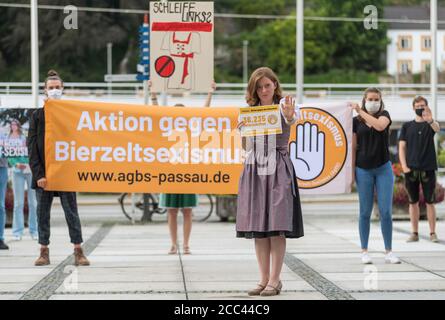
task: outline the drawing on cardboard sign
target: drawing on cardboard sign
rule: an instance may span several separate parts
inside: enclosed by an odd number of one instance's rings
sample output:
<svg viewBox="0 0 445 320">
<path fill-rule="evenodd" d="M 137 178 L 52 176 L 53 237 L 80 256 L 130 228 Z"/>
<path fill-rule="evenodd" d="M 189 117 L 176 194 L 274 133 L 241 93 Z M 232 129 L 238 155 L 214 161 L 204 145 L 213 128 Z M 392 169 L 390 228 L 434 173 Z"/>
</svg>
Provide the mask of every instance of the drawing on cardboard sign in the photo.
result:
<svg viewBox="0 0 445 320">
<path fill-rule="evenodd" d="M 150 4 L 151 30 L 151 61 L 155 61 L 152 67 L 152 89 L 156 92 L 182 92 L 186 91 L 197 92 L 207 92 L 213 80 L 213 61 L 214 51 L 213 34 L 214 30 L 213 13 L 213 2 L 169 2 L 165 5 L 155 2 Z"/>
</svg>

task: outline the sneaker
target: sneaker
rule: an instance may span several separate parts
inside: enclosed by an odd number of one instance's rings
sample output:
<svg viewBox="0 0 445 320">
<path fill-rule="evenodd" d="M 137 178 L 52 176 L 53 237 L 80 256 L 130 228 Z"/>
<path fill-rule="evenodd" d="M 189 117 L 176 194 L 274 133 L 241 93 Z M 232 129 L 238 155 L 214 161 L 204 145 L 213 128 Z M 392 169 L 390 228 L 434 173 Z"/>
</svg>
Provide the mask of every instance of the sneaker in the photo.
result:
<svg viewBox="0 0 445 320">
<path fill-rule="evenodd" d="M 14 237 L 13 235 L 12 241 L 13 241 L 17 242 L 22 240 L 22 237 L 17 235 L 15 235 Z"/>
<path fill-rule="evenodd" d="M 439 241 L 436 233 L 432 233 L 431 235 L 430 233 L 430 240 L 434 243 L 438 243 Z"/>
<path fill-rule="evenodd" d="M 34 241 L 38 241 L 39 237 L 37 236 L 39 235 L 31 234 L 31 239 Z"/>
<path fill-rule="evenodd" d="M 367 253 L 362 253 L 362 257 L 361 259 L 363 264 L 372 264 L 372 260 L 368 253 L 366 252 Z"/>
<path fill-rule="evenodd" d="M 400 264 L 401 262 L 399 258 L 392 252 L 389 252 L 385 257 L 385 262 L 389 264 Z"/>
<path fill-rule="evenodd" d="M 408 243 L 414 242 L 418 242 L 419 240 L 419 235 L 416 233 L 412 233 L 408 239 L 407 240 Z"/>
<path fill-rule="evenodd" d="M 9 250 L 9 247 L 3 242 L 5 241 L 0 240 L 0 250 Z"/>
</svg>

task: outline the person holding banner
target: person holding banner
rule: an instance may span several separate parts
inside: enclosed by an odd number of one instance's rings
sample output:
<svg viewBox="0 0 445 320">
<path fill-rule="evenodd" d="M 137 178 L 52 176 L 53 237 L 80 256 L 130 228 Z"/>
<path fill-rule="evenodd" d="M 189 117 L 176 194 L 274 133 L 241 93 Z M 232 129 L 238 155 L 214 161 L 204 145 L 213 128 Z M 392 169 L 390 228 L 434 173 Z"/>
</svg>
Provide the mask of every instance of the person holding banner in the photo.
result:
<svg viewBox="0 0 445 320">
<path fill-rule="evenodd" d="M 169 230 L 171 242 L 171 247 L 168 254 L 173 255 L 178 253 L 177 228 L 177 219 L 179 210 L 182 211 L 184 220 L 183 225 L 183 250 L 184 254 L 191 254 L 190 246 L 189 243 L 191 234 L 193 213 L 192 212 L 193 208 L 198 207 L 198 195 L 194 194 L 161 194 L 159 202 L 160 202 L 159 207 L 167 209 Z M 214 81 L 208 93 L 204 107 L 210 107 L 212 97 L 213 93 L 216 89 L 216 84 Z M 153 105 L 158 106 L 158 102 L 156 93 L 152 91 L 151 96 Z M 182 104 L 176 104 L 175 107 L 186 107 Z M 151 81 L 149 81 L 150 90 L 151 88 Z"/>
<path fill-rule="evenodd" d="M 27 143 L 28 144 L 29 160 L 33 177 L 32 182 L 32 188 L 36 190 L 37 200 L 37 211 L 39 238 L 39 244 L 41 245 L 40 256 L 35 263 L 36 266 L 44 266 L 50 264 L 49 252 L 50 226 L 50 212 L 54 196 L 59 196 L 65 215 L 69 230 L 70 239 L 74 246 L 75 266 L 87 266 L 90 264 L 88 260 L 85 256 L 81 247 L 83 241 L 81 225 L 77 207 L 76 192 L 57 192 L 45 190 L 47 183 L 45 172 L 45 107 L 35 111 L 32 115 L 30 121 L 30 126 Z M 56 71 L 50 70 L 45 81 L 45 93 L 48 99 L 61 99 L 63 92 L 63 81 Z"/>
<path fill-rule="evenodd" d="M 249 106 L 263 106 L 280 105 L 282 133 L 275 135 L 260 135 L 252 137 L 243 138 L 243 146 L 246 146 L 247 155 L 239 183 L 236 223 L 237 238 L 255 239 L 255 250 L 260 271 L 261 279 L 257 287 L 247 293 L 251 296 L 272 296 L 280 294 L 282 287 L 280 277 L 286 249 L 286 238 L 301 238 L 304 234 L 301 207 L 295 171 L 288 152 L 291 126 L 296 123 L 299 117 L 299 110 L 296 106 L 293 98 L 289 96 L 283 98 L 282 90 L 278 78 L 271 69 L 262 67 L 254 71 L 249 80 L 246 99 Z M 243 121 L 237 125 L 240 130 L 246 125 Z"/>
<path fill-rule="evenodd" d="M 385 263 L 400 264 L 400 260 L 392 251 L 392 205 L 394 178 L 392 167 L 389 157 L 389 129 L 392 122 L 388 111 L 386 111 L 381 92 L 376 88 L 369 88 L 365 91 L 361 105 L 351 102 L 350 107 L 359 115 L 353 119 L 353 136 L 352 149 L 353 161 L 352 182 L 356 181 L 359 197 L 360 214 L 359 219 L 359 229 L 362 251 L 362 264 L 371 264 L 372 260 L 368 252 L 368 244 L 370 231 L 371 217 L 374 201 L 374 194 L 376 190 L 382 232 L 386 251 Z"/>
<path fill-rule="evenodd" d="M 11 147 L 16 148 L 16 152 L 19 156 L 7 158 L 12 169 L 12 177 L 14 197 L 14 207 L 12 231 L 14 240 L 19 242 L 22 238 L 24 229 L 24 201 L 25 181 L 27 186 L 28 214 L 28 223 L 30 235 L 33 240 L 37 240 L 38 238 L 36 207 L 36 199 L 35 190 L 31 189 L 32 180 L 32 176 L 29 164 L 29 159 L 27 155 L 27 149 L 25 153 L 23 148 L 26 148 L 26 138 L 23 133 L 21 123 L 17 120 L 13 119 L 10 124 L 10 133 L 7 138 L 8 144 Z"/>
<path fill-rule="evenodd" d="M 0 250 L 7 250 L 10 248 L 6 245 L 4 237 L 4 233 L 6 221 L 6 217 L 5 202 L 6 194 L 8 179 L 8 162 L 6 158 L 0 156 Z"/>
</svg>

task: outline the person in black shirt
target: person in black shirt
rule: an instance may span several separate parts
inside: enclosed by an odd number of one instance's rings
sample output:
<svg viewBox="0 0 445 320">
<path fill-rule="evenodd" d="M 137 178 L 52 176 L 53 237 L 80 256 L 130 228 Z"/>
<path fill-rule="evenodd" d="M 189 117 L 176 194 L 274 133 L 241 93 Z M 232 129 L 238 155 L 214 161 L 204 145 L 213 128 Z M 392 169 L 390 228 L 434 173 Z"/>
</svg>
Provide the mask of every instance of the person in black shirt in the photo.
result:
<svg viewBox="0 0 445 320">
<path fill-rule="evenodd" d="M 436 214 L 434 205 L 435 199 L 436 175 L 437 166 L 436 153 L 434 139 L 435 134 L 440 131 L 440 126 L 438 122 L 433 120 L 431 111 L 428 105 L 428 101 L 423 97 L 419 96 L 414 99 L 413 104 L 413 108 L 416 114 L 415 120 L 403 124 L 400 134 L 399 141 L 399 157 L 402 168 L 405 175 L 405 184 L 408 192 L 410 205 L 409 209 L 412 228 L 412 233 L 407 242 L 415 242 L 419 240 L 418 231 L 419 218 L 420 214 L 419 209 L 419 190 L 421 184 L 427 208 L 427 213 L 430 229 L 430 239 L 434 242 L 439 242 L 435 232 L 436 222 Z"/>
<path fill-rule="evenodd" d="M 389 160 L 389 128 L 392 122 L 389 114 L 385 109 L 381 93 L 377 88 L 370 88 L 365 91 L 361 106 L 357 104 L 351 104 L 352 109 L 359 115 L 353 119 L 353 182 L 356 181 L 359 195 L 360 210 L 359 223 L 359 231 L 362 249 L 362 263 L 368 264 L 373 263 L 368 253 L 368 244 L 370 229 L 370 220 L 374 202 L 374 194 L 376 190 L 381 226 L 386 252 L 385 261 L 388 263 L 397 264 L 401 262 L 392 251 L 392 200 L 394 179 L 391 162 Z"/>
</svg>

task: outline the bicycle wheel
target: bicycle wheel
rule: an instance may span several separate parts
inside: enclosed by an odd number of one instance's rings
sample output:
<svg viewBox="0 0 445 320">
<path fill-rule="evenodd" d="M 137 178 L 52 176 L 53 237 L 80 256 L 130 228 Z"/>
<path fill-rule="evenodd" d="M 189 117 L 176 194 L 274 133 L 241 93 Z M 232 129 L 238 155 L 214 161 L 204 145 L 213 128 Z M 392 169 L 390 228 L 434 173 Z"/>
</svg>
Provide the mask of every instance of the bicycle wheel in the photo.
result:
<svg viewBox="0 0 445 320">
<path fill-rule="evenodd" d="M 132 197 L 132 193 L 123 193 L 119 198 L 118 200 L 120 204 L 122 211 L 125 216 L 125 217 L 131 221 L 141 221 L 143 214 L 143 194 L 133 194 L 134 196 Z M 133 200 L 134 198 L 134 212 L 132 212 L 133 210 Z"/>
<path fill-rule="evenodd" d="M 193 220 L 199 222 L 203 222 L 207 220 L 212 214 L 214 207 L 214 202 L 212 196 L 213 195 L 208 194 L 206 195 L 202 195 L 200 196 L 205 198 L 199 203 L 206 204 L 209 206 L 203 211 L 197 210 L 195 208 L 193 215 Z"/>
</svg>

